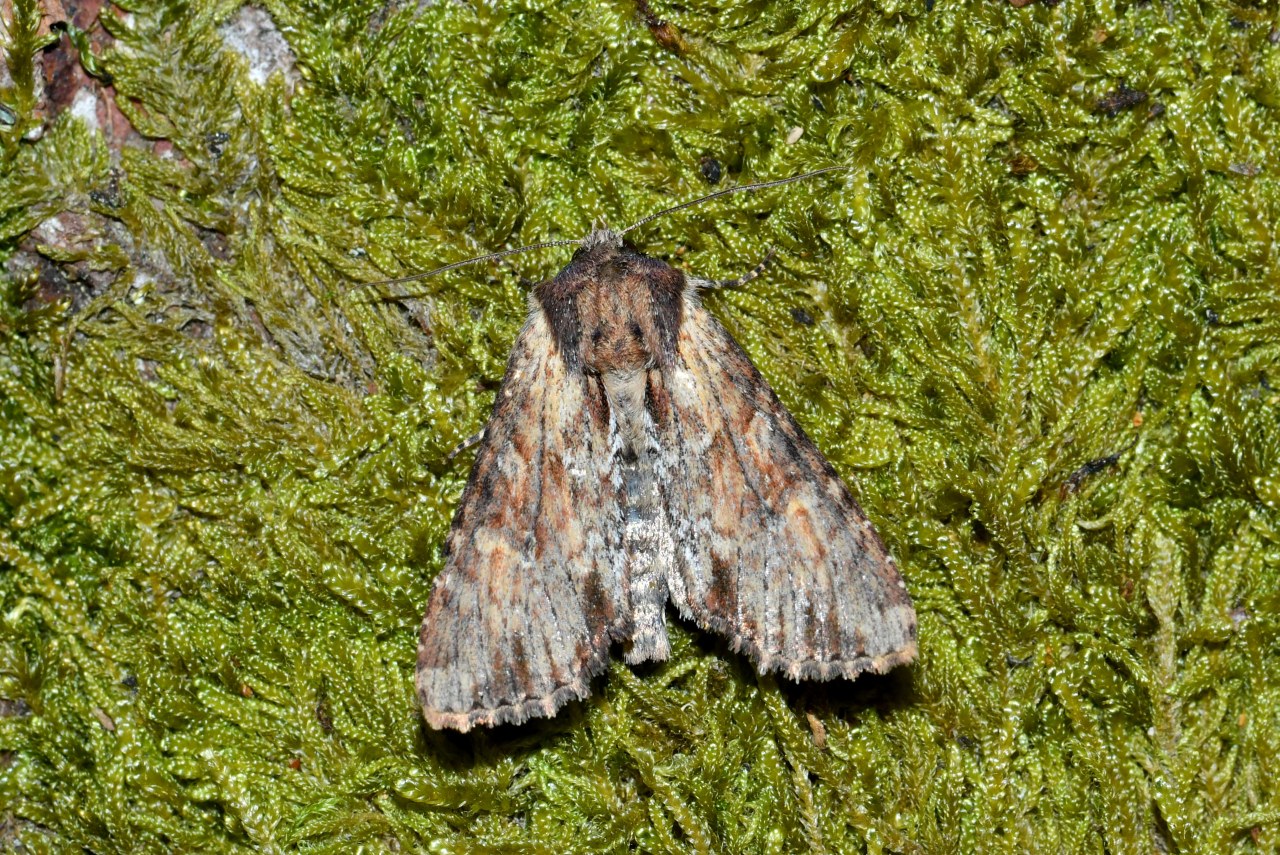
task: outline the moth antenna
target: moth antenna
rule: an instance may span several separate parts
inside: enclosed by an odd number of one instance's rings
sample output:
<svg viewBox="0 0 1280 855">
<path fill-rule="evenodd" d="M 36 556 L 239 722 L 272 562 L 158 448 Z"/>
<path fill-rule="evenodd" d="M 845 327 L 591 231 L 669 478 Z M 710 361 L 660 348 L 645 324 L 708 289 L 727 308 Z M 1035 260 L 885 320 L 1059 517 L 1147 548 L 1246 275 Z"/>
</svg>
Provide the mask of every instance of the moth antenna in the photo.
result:
<svg viewBox="0 0 1280 855">
<path fill-rule="evenodd" d="M 464 266 L 492 261 L 513 255 L 536 250 L 555 247 L 581 244 L 582 240 L 556 240 L 505 250 L 454 262 L 428 271 L 395 278 L 359 283 L 355 288 L 402 284 L 425 279 Z"/>
<path fill-rule="evenodd" d="M 803 180 L 829 172 L 849 170 L 853 168 L 849 166 L 829 166 L 785 178 L 726 188 L 687 202 L 682 203 L 647 216 L 617 234 L 622 236 L 662 216 L 730 194 L 769 188 Z"/>
<path fill-rule="evenodd" d="M 422 273 L 358 284 L 356 288 L 403 284 L 423 280 L 460 267 L 487 262 L 522 253 L 541 249 L 583 244 L 583 239 L 571 239 L 544 242 L 501 251 L 458 261 Z M 730 187 L 657 212 L 646 217 L 617 233 L 620 237 L 662 216 L 730 194 L 769 188 L 803 180 L 830 172 L 849 170 L 853 168 L 848 166 L 829 166 L 786 178 Z M 727 287 L 722 283 L 717 283 L 718 287 Z"/>
</svg>

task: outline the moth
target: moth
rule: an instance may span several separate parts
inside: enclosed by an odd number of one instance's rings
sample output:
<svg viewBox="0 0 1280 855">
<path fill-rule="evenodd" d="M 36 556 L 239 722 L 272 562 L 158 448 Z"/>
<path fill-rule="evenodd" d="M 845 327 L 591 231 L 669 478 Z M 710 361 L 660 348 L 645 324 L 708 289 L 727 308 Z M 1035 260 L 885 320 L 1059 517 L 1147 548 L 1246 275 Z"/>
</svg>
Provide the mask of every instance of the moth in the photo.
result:
<svg viewBox="0 0 1280 855">
<path fill-rule="evenodd" d="M 788 412 L 740 346 L 702 304 L 699 293 L 724 284 L 698 279 L 636 250 L 618 231 L 592 230 L 561 273 L 535 287 L 445 545 L 446 561 L 432 588 L 420 632 L 415 686 L 428 725 L 461 731 L 553 715 L 567 702 L 589 696 L 591 679 L 606 670 L 612 645 L 621 644 L 626 662 L 663 661 L 669 654 L 665 605 L 747 655 L 761 673 L 778 672 L 794 680 L 852 679 L 864 672 L 884 672 L 916 657 L 916 616 L 901 576 L 878 534 L 835 471 Z"/>
</svg>

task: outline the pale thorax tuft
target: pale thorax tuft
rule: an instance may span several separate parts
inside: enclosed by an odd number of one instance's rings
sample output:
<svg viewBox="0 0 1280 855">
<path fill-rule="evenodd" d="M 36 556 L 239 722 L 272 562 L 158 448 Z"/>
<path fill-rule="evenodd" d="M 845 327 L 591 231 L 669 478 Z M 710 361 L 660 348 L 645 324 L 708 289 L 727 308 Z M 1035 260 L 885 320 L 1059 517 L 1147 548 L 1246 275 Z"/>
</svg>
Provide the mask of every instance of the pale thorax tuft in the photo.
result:
<svg viewBox="0 0 1280 855">
<path fill-rule="evenodd" d="M 622 245 L 622 236 L 606 227 L 601 227 L 592 230 L 582 241 L 581 246 L 583 250 L 591 250 L 597 247 L 609 245 L 619 249 Z"/>
</svg>

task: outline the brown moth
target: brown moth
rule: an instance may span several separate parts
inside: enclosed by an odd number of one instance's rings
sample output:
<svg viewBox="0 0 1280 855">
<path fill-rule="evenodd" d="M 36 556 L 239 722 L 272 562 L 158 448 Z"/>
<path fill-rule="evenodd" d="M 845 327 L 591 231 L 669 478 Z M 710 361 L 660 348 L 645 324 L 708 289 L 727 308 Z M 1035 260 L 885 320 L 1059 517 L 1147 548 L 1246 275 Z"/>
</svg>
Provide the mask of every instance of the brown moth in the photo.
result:
<svg viewBox="0 0 1280 855">
<path fill-rule="evenodd" d="M 433 587 L 421 627 L 416 683 L 425 719 L 434 728 L 469 729 L 554 715 L 567 701 L 588 697 L 591 679 L 606 670 L 611 644 L 620 643 L 630 664 L 668 657 L 665 608 L 670 601 L 683 618 L 725 637 L 760 669 L 798 679 L 854 678 L 864 671 L 883 672 L 916 656 L 916 617 L 904 583 L 884 544 L 831 465 L 813 445 L 736 342 L 700 302 L 699 291 L 722 284 L 701 280 L 638 252 L 616 232 L 593 230 L 558 276 L 535 287 L 446 544 L 447 561 Z"/>
</svg>

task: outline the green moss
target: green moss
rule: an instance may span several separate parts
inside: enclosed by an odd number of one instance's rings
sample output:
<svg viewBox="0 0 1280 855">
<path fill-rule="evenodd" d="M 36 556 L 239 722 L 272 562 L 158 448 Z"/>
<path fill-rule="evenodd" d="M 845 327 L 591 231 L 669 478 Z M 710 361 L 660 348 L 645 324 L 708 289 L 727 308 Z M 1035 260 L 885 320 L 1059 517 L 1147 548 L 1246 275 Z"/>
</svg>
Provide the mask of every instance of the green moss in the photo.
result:
<svg viewBox="0 0 1280 855">
<path fill-rule="evenodd" d="M 384 851 L 948 851 L 1273 852 L 1280 842 L 1280 276 L 1275 237 L 1280 221 L 1280 44 L 1266 5 L 919 3 L 651 4 L 683 34 L 683 54 L 664 50 L 629 3 L 386 6 L 352 0 L 266 3 L 302 75 L 256 85 L 225 39 L 234 4 L 145 0 L 102 15 L 116 46 L 95 58 L 141 138 L 120 151 L 66 113 L 36 137 L 35 4 L 20 0 L 4 53 L 14 85 L 0 93 L 0 254 L 9 261 L 0 330 L 0 842 L 25 851 Z M 582 235 L 598 219 L 618 226 L 708 190 L 698 163 L 715 156 L 733 181 L 780 177 L 839 162 L 853 171 L 682 211 L 641 229 L 639 244 L 706 277 L 734 277 L 779 247 L 769 275 L 709 300 L 861 499 L 903 567 L 921 619 L 920 662 L 885 678 L 804 687 L 764 680 L 707 634 L 675 626 L 671 662 L 632 670 L 617 660 L 591 699 L 550 721 L 463 738 L 424 732 L 411 693 L 416 630 L 467 466 L 445 455 L 482 424 L 525 305 L 525 286 L 565 264 L 567 250 L 544 250 L 393 289 L 355 286 L 509 246 Z M 88 238 L 70 247 L 22 239 L 62 211 L 79 215 Z M 50 299 L 41 270 L 66 276 L 62 300 Z M 1123 86 L 1147 95 L 1125 109 Z"/>
</svg>

